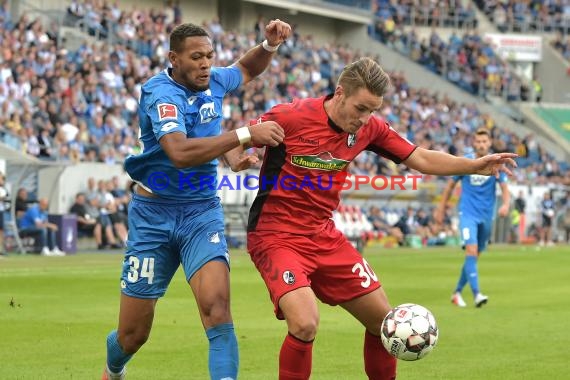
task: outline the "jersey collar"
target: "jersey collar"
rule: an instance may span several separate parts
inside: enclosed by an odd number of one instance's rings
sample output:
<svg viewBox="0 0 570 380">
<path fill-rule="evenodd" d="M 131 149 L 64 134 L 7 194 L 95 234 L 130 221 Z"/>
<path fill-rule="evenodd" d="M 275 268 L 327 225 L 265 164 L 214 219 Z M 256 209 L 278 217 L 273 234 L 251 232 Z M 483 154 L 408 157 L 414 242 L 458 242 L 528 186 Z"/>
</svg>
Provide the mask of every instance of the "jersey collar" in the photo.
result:
<svg viewBox="0 0 570 380">
<path fill-rule="evenodd" d="M 165 74 L 170 81 L 177 86 L 184 90 L 187 95 L 190 96 L 195 95 L 193 96 L 198 96 L 205 93 L 203 92 L 205 91 L 194 91 L 182 85 L 174 80 L 172 76 L 172 69 L 173 68 L 169 67 L 164 70 Z"/>
<path fill-rule="evenodd" d="M 324 108 L 324 102 L 325 102 L 333 97 L 334 94 L 329 94 L 324 97 L 323 104 L 323 112 L 324 110 L 326 117 L 327 115 L 328 123 L 329 127 L 334 131 L 339 134 L 345 132 L 329 117 Z"/>
</svg>

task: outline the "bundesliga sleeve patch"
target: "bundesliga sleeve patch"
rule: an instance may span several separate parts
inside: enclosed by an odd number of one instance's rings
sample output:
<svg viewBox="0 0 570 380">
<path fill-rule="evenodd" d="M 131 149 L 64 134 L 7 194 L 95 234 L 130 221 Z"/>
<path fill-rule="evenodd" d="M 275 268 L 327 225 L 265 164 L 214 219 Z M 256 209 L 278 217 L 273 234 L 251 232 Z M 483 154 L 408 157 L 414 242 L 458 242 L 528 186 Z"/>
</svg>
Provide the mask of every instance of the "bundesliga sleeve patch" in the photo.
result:
<svg viewBox="0 0 570 380">
<path fill-rule="evenodd" d="M 160 121 L 167 119 L 177 119 L 177 109 L 176 105 L 167 103 L 162 103 L 157 105 L 159 120 Z"/>
</svg>

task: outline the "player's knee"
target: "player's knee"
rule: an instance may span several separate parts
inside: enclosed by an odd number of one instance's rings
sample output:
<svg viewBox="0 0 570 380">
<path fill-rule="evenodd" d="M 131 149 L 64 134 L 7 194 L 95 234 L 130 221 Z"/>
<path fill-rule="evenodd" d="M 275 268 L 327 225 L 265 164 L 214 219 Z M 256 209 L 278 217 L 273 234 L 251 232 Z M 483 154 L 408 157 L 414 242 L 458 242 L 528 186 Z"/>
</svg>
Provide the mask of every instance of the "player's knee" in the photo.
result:
<svg viewBox="0 0 570 380">
<path fill-rule="evenodd" d="M 290 334 L 301 340 L 306 341 L 310 341 L 314 339 L 317 333 L 319 322 L 319 317 L 308 317 L 306 318 L 295 319 L 294 321 L 288 321 L 288 327 Z"/>
<path fill-rule="evenodd" d="M 119 342 L 124 352 L 128 354 L 133 354 L 137 352 L 147 341 L 149 336 L 149 332 L 143 331 L 131 331 L 123 334 L 119 334 Z"/>
<path fill-rule="evenodd" d="M 230 306 L 229 301 L 223 298 L 219 298 L 210 302 L 201 302 L 201 312 L 203 320 L 205 325 L 209 326 L 213 326 L 231 321 L 231 317 Z"/>
</svg>

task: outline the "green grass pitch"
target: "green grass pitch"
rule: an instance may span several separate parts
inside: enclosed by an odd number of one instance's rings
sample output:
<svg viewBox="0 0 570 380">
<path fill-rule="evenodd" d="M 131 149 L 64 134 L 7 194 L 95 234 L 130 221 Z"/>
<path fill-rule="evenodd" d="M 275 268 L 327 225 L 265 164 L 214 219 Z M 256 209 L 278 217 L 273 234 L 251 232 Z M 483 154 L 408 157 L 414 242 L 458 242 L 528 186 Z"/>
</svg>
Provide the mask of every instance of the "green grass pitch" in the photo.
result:
<svg viewBox="0 0 570 380">
<path fill-rule="evenodd" d="M 464 256 L 459 249 L 435 248 L 417 250 L 368 248 L 365 256 L 382 281 L 393 305 L 408 302 L 423 304 L 434 313 L 440 328 L 440 339 L 434 351 L 424 359 L 414 362 L 399 362 L 398 379 L 567 379 L 570 368 L 568 353 L 570 338 L 570 247 L 536 249 L 532 247 L 492 246 L 479 263 L 481 287 L 490 297 L 489 304 L 481 309 L 474 308 L 469 290 L 463 292 L 469 307 L 462 309 L 454 308 L 449 301 Z M 117 325 L 121 254 L 79 254 L 66 257 L 11 256 L 0 259 L 0 379 L 99 379 L 104 363 L 106 334 Z M 207 379 L 207 343 L 190 290 L 179 270 L 165 297 L 159 302 L 153 330 L 149 341 L 129 364 L 129 379 Z M 232 258 L 232 306 L 240 348 L 240 380 L 276 379 L 279 349 L 286 330 L 285 322 L 275 320 L 265 287 L 246 253 L 234 250 Z M 364 379 L 362 356 L 363 328 L 342 309 L 320 304 L 321 322 L 314 348 L 313 379 Z"/>
</svg>

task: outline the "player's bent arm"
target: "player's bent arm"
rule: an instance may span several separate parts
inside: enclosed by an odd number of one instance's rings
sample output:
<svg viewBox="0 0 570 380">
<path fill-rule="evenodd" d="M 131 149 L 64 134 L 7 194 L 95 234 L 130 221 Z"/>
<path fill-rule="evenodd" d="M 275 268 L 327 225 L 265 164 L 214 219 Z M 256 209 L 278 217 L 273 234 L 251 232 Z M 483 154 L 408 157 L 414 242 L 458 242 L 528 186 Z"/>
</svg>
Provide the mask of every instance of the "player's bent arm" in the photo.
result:
<svg viewBox="0 0 570 380">
<path fill-rule="evenodd" d="M 197 166 L 208 162 L 222 155 L 228 151 L 241 145 L 236 133 L 233 131 L 224 133 L 218 136 L 199 138 L 187 138 L 183 133 L 175 132 L 163 136 L 159 141 L 162 148 L 173 164 L 177 169 Z"/>
<path fill-rule="evenodd" d="M 242 84 L 246 84 L 265 71 L 265 70 L 271 61 L 273 53 L 266 50 L 260 45 L 258 45 L 251 49 L 242 56 L 234 65 L 238 67 L 242 74 Z"/>
<path fill-rule="evenodd" d="M 470 174 L 475 172 L 477 168 L 475 164 L 475 160 L 463 157 L 459 157 L 443 152 L 433 150 L 429 150 L 419 147 L 402 163 L 411 168 L 417 170 L 424 174 L 445 176 Z"/>
<path fill-rule="evenodd" d="M 285 136 L 283 128 L 273 121 L 267 121 L 253 126 L 239 128 L 234 131 L 223 133 L 219 136 L 199 138 L 187 138 L 183 133 L 175 132 L 164 135 L 159 141 L 162 148 L 176 168 L 184 168 L 197 166 L 208 162 L 243 144 L 251 143 L 255 145 L 262 145 L 277 146 L 282 142 Z"/>
<path fill-rule="evenodd" d="M 288 38 L 291 32 L 291 27 L 286 23 L 277 19 L 270 22 L 266 27 L 265 35 L 266 39 L 263 44 L 259 44 L 244 54 L 234 65 L 238 67 L 242 73 L 242 83 L 246 84 L 257 76 L 264 72 L 270 63 L 274 54 L 277 50 L 278 46 Z"/>
</svg>

